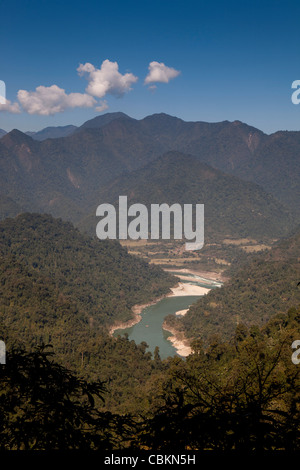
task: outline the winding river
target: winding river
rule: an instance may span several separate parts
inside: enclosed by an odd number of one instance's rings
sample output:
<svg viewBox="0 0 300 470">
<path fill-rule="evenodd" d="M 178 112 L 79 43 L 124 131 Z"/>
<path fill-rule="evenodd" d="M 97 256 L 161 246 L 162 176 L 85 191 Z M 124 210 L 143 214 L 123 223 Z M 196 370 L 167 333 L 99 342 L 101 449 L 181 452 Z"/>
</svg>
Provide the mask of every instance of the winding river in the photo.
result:
<svg viewBox="0 0 300 470">
<path fill-rule="evenodd" d="M 172 289 L 172 295 L 164 298 L 156 303 L 148 306 L 143 309 L 141 313 L 141 320 L 130 328 L 114 330 L 114 336 L 128 334 L 129 340 L 133 340 L 138 344 L 142 342 L 146 342 L 148 346 L 147 351 L 153 352 L 158 345 L 161 359 L 167 358 L 169 356 L 180 355 L 175 348 L 169 339 L 173 334 L 163 329 L 163 323 L 166 316 L 178 312 L 184 314 L 186 309 L 211 289 L 217 288 L 222 285 L 221 281 L 208 279 L 194 273 L 188 272 L 188 270 L 182 270 L 180 271 L 172 271 L 172 274 L 179 277 L 179 285 Z"/>
</svg>

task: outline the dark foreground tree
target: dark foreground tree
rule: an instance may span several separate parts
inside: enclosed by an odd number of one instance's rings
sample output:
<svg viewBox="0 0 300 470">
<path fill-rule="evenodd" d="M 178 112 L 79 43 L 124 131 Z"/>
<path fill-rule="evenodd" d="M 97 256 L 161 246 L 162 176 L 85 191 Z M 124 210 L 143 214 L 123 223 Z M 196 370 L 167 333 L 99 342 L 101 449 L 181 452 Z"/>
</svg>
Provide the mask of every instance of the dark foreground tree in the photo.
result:
<svg viewBox="0 0 300 470">
<path fill-rule="evenodd" d="M 54 362 L 51 357 L 53 353 L 48 348 L 42 347 L 33 352 L 27 353 L 20 350 L 15 350 L 8 354 L 6 364 L 0 366 L 0 450 L 51 450 L 94 449 L 107 450 L 122 446 L 121 441 L 125 442 L 125 437 L 128 421 L 126 417 L 120 417 L 107 412 L 99 412 L 98 405 L 103 401 L 104 385 L 100 382 L 88 383 L 74 375 L 65 368 Z"/>
<path fill-rule="evenodd" d="M 185 362 L 176 357 L 163 384 L 162 403 L 140 427 L 140 442 L 152 450 L 160 451 L 209 450 L 227 451 L 231 450 L 244 451 L 286 450 L 291 451 L 299 450 L 300 432 L 300 368 L 291 361 L 291 344 L 298 336 L 300 320 L 300 309 L 291 309 L 288 315 L 277 316 L 262 329 L 252 328 L 248 331 L 240 326 L 231 342 L 223 343 L 215 338 L 208 349 L 204 350 L 199 342 L 194 344 L 194 352 Z"/>
</svg>

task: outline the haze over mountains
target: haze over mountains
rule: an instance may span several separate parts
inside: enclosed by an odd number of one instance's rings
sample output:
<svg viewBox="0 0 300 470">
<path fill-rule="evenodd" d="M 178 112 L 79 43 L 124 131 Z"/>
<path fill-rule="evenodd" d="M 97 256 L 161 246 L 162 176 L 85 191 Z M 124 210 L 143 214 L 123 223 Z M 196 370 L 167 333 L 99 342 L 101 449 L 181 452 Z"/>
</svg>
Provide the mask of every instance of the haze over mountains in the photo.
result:
<svg viewBox="0 0 300 470">
<path fill-rule="evenodd" d="M 0 175 L 2 213 L 15 215 L 16 210 L 46 212 L 81 225 L 83 220 L 96 209 L 101 193 L 111 200 L 108 188 L 113 188 L 115 179 L 127 175 L 124 181 L 127 191 L 131 184 L 129 174 L 150 164 L 167 152 L 172 151 L 182 152 L 182 164 L 187 161 L 185 154 L 192 155 L 201 162 L 214 168 L 203 170 L 202 177 L 200 167 L 196 171 L 203 190 L 209 184 L 204 172 L 212 173 L 221 182 L 225 174 L 235 176 L 232 180 L 227 176 L 227 184 L 232 190 L 229 207 L 233 210 L 233 199 L 240 201 L 239 208 L 248 208 L 248 217 L 259 207 L 262 219 L 273 218 L 273 226 L 279 228 L 279 232 L 273 235 L 278 237 L 300 221 L 299 199 L 300 195 L 300 132 L 278 132 L 269 136 L 259 130 L 238 121 L 217 123 L 189 122 L 164 114 L 156 114 L 140 120 L 133 119 L 122 113 L 108 113 L 88 121 L 78 128 L 71 126 L 44 129 L 31 137 L 17 130 L 13 130 L 0 139 Z M 212 198 L 211 191 L 216 191 L 215 210 L 220 212 L 224 206 L 224 184 L 212 184 L 207 194 L 207 200 Z M 197 180 L 184 171 L 185 185 L 193 186 L 193 200 L 197 199 Z M 146 177 L 144 171 L 135 174 L 135 178 Z M 261 202 L 254 210 L 250 203 L 257 204 L 257 197 Z M 166 167 L 163 171 L 170 172 L 172 167 Z M 239 217 L 238 206 L 234 218 Z M 173 185 L 174 198 L 178 197 Z M 250 182 L 243 186 L 243 180 Z M 294 215 L 292 221 L 289 211 Z M 180 193 L 180 184 L 176 188 Z M 177 170 L 183 172 L 183 167 Z M 163 184 L 168 184 L 168 178 Z M 242 219 L 237 224 L 243 224 Z"/>
<path fill-rule="evenodd" d="M 259 239 L 279 237 L 287 235 L 293 225 L 293 216 L 271 195 L 266 193 L 260 186 L 221 172 L 202 162 L 196 157 L 176 152 L 168 152 L 144 167 L 128 174 L 119 177 L 99 192 L 98 201 L 111 203 L 117 207 L 119 195 L 128 195 L 128 205 L 135 203 L 141 203 L 147 206 L 150 214 L 150 205 L 164 202 L 170 205 L 175 203 L 190 204 L 204 203 L 205 209 L 205 239 L 214 241 L 228 237 L 250 237 Z M 94 213 L 89 224 L 84 220 L 83 227 L 89 228 L 89 232 L 93 234 L 97 221 Z"/>
<path fill-rule="evenodd" d="M 36 132 L 26 132 L 26 135 L 28 135 L 34 139 L 40 141 L 45 140 L 49 138 L 54 138 L 65 137 L 68 135 L 72 134 L 77 128 L 76 126 L 72 125 L 66 125 L 68 126 L 49 127 L 45 128 L 40 131 Z"/>
</svg>

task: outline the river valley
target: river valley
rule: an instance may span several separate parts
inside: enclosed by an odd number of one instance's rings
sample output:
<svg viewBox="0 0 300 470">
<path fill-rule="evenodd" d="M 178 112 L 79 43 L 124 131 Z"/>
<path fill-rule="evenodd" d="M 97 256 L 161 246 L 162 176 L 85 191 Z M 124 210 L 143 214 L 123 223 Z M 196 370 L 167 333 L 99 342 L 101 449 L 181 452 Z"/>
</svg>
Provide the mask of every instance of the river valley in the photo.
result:
<svg viewBox="0 0 300 470">
<path fill-rule="evenodd" d="M 177 286 L 171 289 L 172 293 L 152 304 L 144 307 L 141 311 L 139 317 L 133 326 L 121 329 L 117 329 L 113 332 L 114 336 L 123 335 L 127 332 L 129 340 L 133 340 L 138 344 L 144 341 L 148 346 L 147 350 L 153 352 L 158 345 L 161 359 L 176 355 L 186 356 L 191 352 L 189 347 L 176 338 L 171 332 L 163 329 L 163 325 L 165 317 L 170 314 L 178 314 L 184 315 L 190 306 L 198 300 L 200 296 L 204 295 L 212 289 L 220 287 L 222 283 L 218 278 L 213 276 L 209 278 L 186 269 L 171 272 L 178 277 L 179 282 Z"/>
</svg>

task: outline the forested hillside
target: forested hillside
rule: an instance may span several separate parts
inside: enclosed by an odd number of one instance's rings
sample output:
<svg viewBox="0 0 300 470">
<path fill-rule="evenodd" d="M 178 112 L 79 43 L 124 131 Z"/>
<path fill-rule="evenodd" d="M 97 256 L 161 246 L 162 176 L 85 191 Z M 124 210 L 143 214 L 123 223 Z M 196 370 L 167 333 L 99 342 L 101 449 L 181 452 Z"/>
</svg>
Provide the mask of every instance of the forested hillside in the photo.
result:
<svg viewBox="0 0 300 470">
<path fill-rule="evenodd" d="M 204 204 L 205 232 L 205 242 L 215 242 L 228 237 L 239 238 L 253 238 L 257 240 L 270 240 L 288 234 L 295 222 L 294 218 L 272 195 L 268 194 L 257 185 L 244 181 L 215 169 L 203 163 L 196 157 L 178 152 L 168 152 L 146 166 L 127 175 L 118 178 L 104 188 L 99 194 L 98 199 L 99 203 L 108 202 L 114 204 L 117 208 L 119 195 L 128 195 L 128 205 L 135 203 L 141 203 L 147 206 L 150 214 L 151 204 L 159 204 L 166 203 L 170 205 L 175 203 L 184 204 Z M 89 218 L 82 221 L 80 227 L 88 230 L 90 234 L 94 234 L 98 218 L 93 213 Z"/>
<path fill-rule="evenodd" d="M 300 304 L 300 287 L 298 283 L 300 279 L 300 231 L 297 231 L 293 236 L 281 241 L 268 252 L 254 257 L 250 262 L 233 274 L 230 280 L 224 284 L 222 288 L 214 290 L 198 300 L 190 309 L 186 316 L 180 319 L 169 316 L 167 322 L 184 332 L 190 338 L 200 338 L 207 344 L 209 337 L 216 334 L 223 338 L 229 339 L 233 334 L 236 327 L 239 323 L 252 324 L 261 326 L 277 313 L 284 312 L 291 306 Z"/>
<path fill-rule="evenodd" d="M 279 132 L 269 136 L 239 121 L 215 123 L 189 123 L 162 113 L 139 120 L 130 118 L 122 113 L 110 113 L 88 121 L 80 127 L 46 128 L 32 138 L 16 129 L 0 138 L 0 308 L 0 340 L 4 340 L 7 350 L 7 365 L 0 368 L 0 449 L 144 449 L 153 451 L 218 450 L 294 450 L 299 448 L 299 367 L 291 361 L 291 343 L 299 338 L 300 295 L 299 164 L 300 134 L 296 132 Z M 128 205 L 137 202 L 149 206 L 154 203 L 205 204 L 205 245 L 201 255 L 185 252 L 182 245 L 132 247 L 134 257 L 117 241 L 96 239 L 96 207 L 105 201 L 116 204 L 120 195 L 128 195 Z M 184 360 L 177 356 L 161 360 L 158 347 L 151 355 L 146 343 L 136 344 L 126 336 L 115 338 L 108 333 L 112 326 L 133 319 L 133 306 L 149 302 L 168 293 L 178 280 L 153 263 L 184 268 L 192 260 L 194 270 L 227 270 L 226 282 L 199 299 L 184 316 L 167 316 L 167 325 L 190 342 L 193 353 Z"/>
<path fill-rule="evenodd" d="M 169 287 L 174 283 L 174 279 L 160 269 L 130 255 L 118 242 L 94 240 L 84 236 L 70 224 L 54 219 L 50 216 L 34 214 L 23 214 L 14 219 L 7 219 L 0 224 L 0 255 L 13 257 L 16 265 L 25 265 L 28 275 L 41 276 L 55 286 L 63 297 L 72 299 L 81 310 L 86 312 L 86 319 L 90 317 L 99 325 L 110 325 L 117 320 L 128 320 L 131 316 L 131 306 L 152 299 L 168 291 Z"/>
<path fill-rule="evenodd" d="M 177 357 L 167 362 L 147 361 L 153 372 L 143 370 L 145 381 L 136 381 L 130 413 L 113 413 L 105 411 L 105 403 L 110 393 L 101 379 L 95 382 L 88 382 L 75 376 L 66 369 L 57 364 L 47 348 L 30 352 L 15 350 L 9 352 L 7 367 L 0 367 L 0 385 L 1 397 L 0 450 L 56 450 L 84 449 L 111 450 L 127 449 L 166 452 L 179 452 L 204 450 L 253 452 L 268 450 L 294 451 L 299 449 L 299 367 L 291 361 L 291 345 L 298 337 L 300 317 L 299 308 L 291 308 L 287 314 L 277 315 L 261 329 L 239 325 L 232 340 L 228 342 L 213 341 L 205 351 L 199 341 L 194 344 L 194 353 L 185 361 Z M 137 394 L 143 398 L 139 404 L 136 400 Z"/>
<path fill-rule="evenodd" d="M 203 162 L 223 172 L 259 185 L 284 205 L 286 209 L 291 209 L 299 223 L 299 157 L 300 141 L 299 132 L 277 132 L 269 136 L 257 129 L 239 121 L 214 123 L 198 122 L 188 122 L 162 113 L 153 115 L 140 120 L 133 119 L 122 113 L 109 113 L 88 121 L 75 130 L 73 125 L 62 128 L 44 129 L 31 137 L 17 130 L 13 130 L 0 139 L 0 184 L 3 192 L 25 210 L 50 213 L 56 217 L 60 217 L 78 224 L 88 213 L 93 212 L 98 203 L 99 192 L 117 177 L 143 167 L 167 151 L 175 151 L 193 155 Z M 50 138 L 40 141 L 34 139 L 60 135 L 66 135 L 60 138 Z"/>
<path fill-rule="evenodd" d="M 80 234 L 70 223 L 66 223 L 46 215 L 30 214 L 22 214 L 14 219 L 7 219 L 0 224 L 1 288 L 0 304 L 1 320 L 7 328 L 15 331 L 14 337 L 22 337 L 27 343 L 40 337 L 45 341 L 63 336 L 68 341 L 75 341 L 80 335 L 80 329 L 95 331 L 113 324 L 117 321 L 127 321 L 133 317 L 131 309 L 133 305 L 148 301 L 167 292 L 170 286 L 176 282 L 174 278 L 160 269 L 130 255 L 118 242 L 93 240 Z"/>
</svg>

